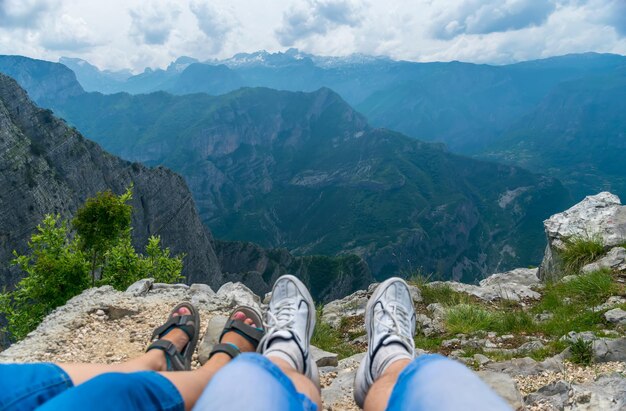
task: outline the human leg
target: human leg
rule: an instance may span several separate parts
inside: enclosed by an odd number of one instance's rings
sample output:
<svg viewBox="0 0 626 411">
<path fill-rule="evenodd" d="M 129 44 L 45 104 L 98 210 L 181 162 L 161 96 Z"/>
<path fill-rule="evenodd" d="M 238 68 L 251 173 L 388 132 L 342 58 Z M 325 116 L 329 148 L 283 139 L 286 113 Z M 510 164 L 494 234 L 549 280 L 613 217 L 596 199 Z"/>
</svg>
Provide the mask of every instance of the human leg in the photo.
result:
<svg viewBox="0 0 626 411">
<path fill-rule="evenodd" d="M 123 373 L 117 372 L 101 374 L 72 389 L 67 391 L 44 404 L 41 409 L 45 411 L 72 409 L 79 409 L 88 403 L 91 410 L 120 409 L 132 409 L 137 411 L 148 410 L 176 410 L 191 409 L 207 384 L 217 371 L 229 362 L 232 358 L 227 354 L 219 352 L 209 358 L 208 362 L 198 369 L 191 371 L 139 372 Z M 238 351 L 245 352 L 254 351 L 255 347 L 250 341 L 234 331 L 224 333 L 221 339 L 221 343 L 233 345 Z M 242 321 L 249 326 L 257 327 L 250 317 Z M 236 312 L 231 319 L 241 319 L 240 312 Z"/>
<path fill-rule="evenodd" d="M 319 396 L 317 389 L 311 384 L 309 379 L 296 371 L 286 372 L 266 357 L 259 354 L 245 354 L 236 358 L 229 364 L 217 373 L 207 386 L 194 409 L 198 411 L 230 411 L 250 409 L 257 411 L 313 411 L 318 407 L 308 394 L 301 391 L 308 381 L 313 391 Z M 306 381 L 297 388 L 296 384 L 301 378 Z"/>
<path fill-rule="evenodd" d="M 118 364 L 91 364 L 79 363 L 57 364 L 71 379 L 74 385 L 79 385 L 90 379 L 105 373 L 124 373 L 142 371 L 164 371 L 167 367 L 167 361 L 165 351 L 158 349 L 151 349 L 140 356 Z M 183 351 L 190 341 L 190 335 L 179 327 L 173 327 L 159 339 L 164 342 L 169 342 L 173 344 L 173 348 L 179 352 Z M 182 306 L 170 315 L 175 318 L 177 317 L 186 318 L 192 315 L 190 308 L 186 306 Z"/>
<path fill-rule="evenodd" d="M 471 411 L 510 411 L 511 407 L 474 373 L 462 364 L 458 362 L 437 354 L 420 356 L 408 364 L 402 364 L 398 361 L 389 366 L 371 388 L 365 403 L 365 411 L 391 411 L 414 410 L 451 411 L 461 409 Z"/>
</svg>

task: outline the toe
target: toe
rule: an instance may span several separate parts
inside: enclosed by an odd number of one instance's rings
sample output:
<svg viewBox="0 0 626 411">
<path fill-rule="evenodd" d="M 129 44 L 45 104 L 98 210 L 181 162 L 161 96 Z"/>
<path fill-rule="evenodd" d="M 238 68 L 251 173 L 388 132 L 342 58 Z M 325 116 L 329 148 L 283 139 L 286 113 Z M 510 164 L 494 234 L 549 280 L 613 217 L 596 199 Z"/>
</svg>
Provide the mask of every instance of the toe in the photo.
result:
<svg viewBox="0 0 626 411">
<path fill-rule="evenodd" d="M 174 313 L 173 316 L 186 315 L 190 315 L 191 313 L 191 311 L 186 307 L 182 307 L 178 309 L 177 312 Z"/>
<path fill-rule="evenodd" d="M 240 321 L 245 319 L 246 317 L 244 313 L 239 311 L 233 315 L 232 319 L 236 320 L 240 320 Z"/>
</svg>

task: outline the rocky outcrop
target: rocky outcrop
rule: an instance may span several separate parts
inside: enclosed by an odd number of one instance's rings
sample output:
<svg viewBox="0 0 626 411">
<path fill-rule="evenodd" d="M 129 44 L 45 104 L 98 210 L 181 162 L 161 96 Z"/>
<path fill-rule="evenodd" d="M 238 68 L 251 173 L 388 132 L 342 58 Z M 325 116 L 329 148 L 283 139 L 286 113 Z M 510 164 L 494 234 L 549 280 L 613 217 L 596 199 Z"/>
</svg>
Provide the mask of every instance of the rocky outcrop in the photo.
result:
<svg viewBox="0 0 626 411">
<path fill-rule="evenodd" d="M 465 284 L 457 282 L 433 282 L 429 284 L 432 286 L 447 286 L 456 291 L 472 295 L 477 298 L 484 301 L 507 300 L 513 301 L 534 300 L 539 299 L 540 295 L 537 291 L 533 290 L 532 286 L 538 286 L 540 281 L 537 275 L 537 269 L 529 269 L 520 268 L 503 273 L 498 273 L 480 281 L 480 285 Z"/>
<path fill-rule="evenodd" d="M 602 269 L 609 269 L 619 271 L 626 271 L 626 249 L 623 247 L 614 247 L 603 257 L 596 261 L 586 265 L 582 267 L 581 272 L 584 273 L 588 273 Z"/>
<path fill-rule="evenodd" d="M 130 184 L 134 184 L 132 206 L 133 241 L 138 249 L 142 249 L 150 235 L 160 235 L 164 246 L 170 247 L 172 253 L 186 253 L 184 274 L 189 282 L 204 282 L 216 285 L 222 282 L 219 264 L 213 250 L 211 233 L 201 223 L 190 192 L 180 176 L 162 167 L 151 169 L 139 164 L 125 161 L 106 153 L 96 144 L 86 139 L 63 121 L 54 117 L 50 111 L 37 108 L 15 81 L 0 74 L 0 187 L 0 261 L 4 262 L 0 270 L 0 286 L 12 286 L 21 275 L 7 263 L 12 257 L 12 251 L 25 252 L 28 239 L 46 213 L 60 214 L 64 218 L 70 218 L 78 207 L 88 198 L 108 188 L 117 193 L 123 192 Z"/>
<path fill-rule="evenodd" d="M 586 239 L 599 239 L 607 250 L 624 243 L 626 239 L 626 206 L 621 205 L 619 197 L 608 192 L 602 192 L 596 195 L 587 196 L 584 200 L 565 211 L 552 216 L 543 223 L 547 239 L 547 244 L 544 257 L 539 270 L 539 277 L 543 280 L 557 278 L 562 271 L 562 263 L 558 254 L 565 248 L 567 240 L 579 238 Z"/>
</svg>

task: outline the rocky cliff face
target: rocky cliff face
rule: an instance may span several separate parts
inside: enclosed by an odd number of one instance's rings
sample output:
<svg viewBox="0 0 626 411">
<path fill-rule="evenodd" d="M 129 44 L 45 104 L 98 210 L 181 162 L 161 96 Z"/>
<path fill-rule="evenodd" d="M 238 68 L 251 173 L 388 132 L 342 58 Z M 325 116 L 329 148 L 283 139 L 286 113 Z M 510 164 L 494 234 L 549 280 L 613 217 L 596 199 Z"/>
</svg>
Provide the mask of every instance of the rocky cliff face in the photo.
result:
<svg viewBox="0 0 626 411">
<path fill-rule="evenodd" d="M 14 248 L 23 253 L 30 235 L 46 213 L 58 213 L 67 219 L 89 197 L 107 188 L 119 193 L 132 183 L 134 184 L 133 214 L 132 219 L 134 243 L 142 248 L 150 235 L 160 235 L 164 245 L 170 247 L 174 253 L 186 253 L 184 274 L 188 281 L 218 284 L 221 280 L 219 265 L 213 250 L 211 235 L 200 221 L 191 195 L 181 177 L 164 168 L 150 169 L 139 164 L 122 160 L 105 152 L 96 144 L 87 140 L 74 129 L 52 115 L 50 111 L 37 108 L 15 81 L 0 74 L 0 187 L 0 259 L 4 264 L 0 270 L 0 284 L 12 286 L 20 275 L 7 266 Z"/>
</svg>

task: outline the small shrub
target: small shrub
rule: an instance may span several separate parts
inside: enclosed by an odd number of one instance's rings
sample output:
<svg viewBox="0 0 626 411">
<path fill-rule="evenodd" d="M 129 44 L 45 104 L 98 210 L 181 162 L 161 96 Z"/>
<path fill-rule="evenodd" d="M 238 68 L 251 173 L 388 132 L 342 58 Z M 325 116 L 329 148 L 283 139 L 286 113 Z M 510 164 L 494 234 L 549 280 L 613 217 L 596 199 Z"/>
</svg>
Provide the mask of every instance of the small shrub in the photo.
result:
<svg viewBox="0 0 626 411">
<path fill-rule="evenodd" d="M 592 341 L 585 341 L 579 338 L 574 342 L 570 345 L 571 355 L 570 361 L 577 364 L 586 365 L 591 365 L 593 358 Z"/>
<path fill-rule="evenodd" d="M 583 266 L 592 262 L 598 259 L 605 253 L 604 246 L 601 239 L 598 237 L 583 238 L 579 237 L 575 237 L 565 241 L 565 249 L 559 254 L 563 262 L 566 274 L 577 274 Z"/>
</svg>

